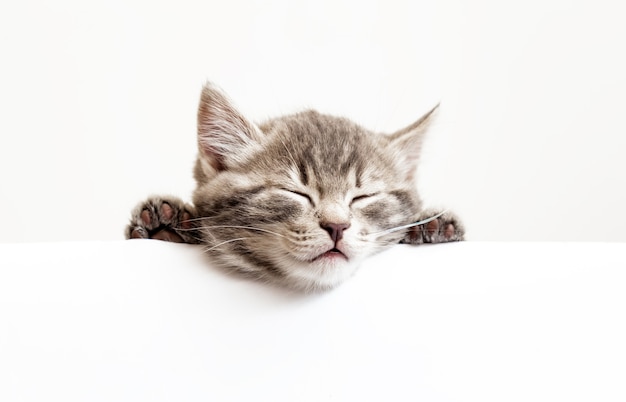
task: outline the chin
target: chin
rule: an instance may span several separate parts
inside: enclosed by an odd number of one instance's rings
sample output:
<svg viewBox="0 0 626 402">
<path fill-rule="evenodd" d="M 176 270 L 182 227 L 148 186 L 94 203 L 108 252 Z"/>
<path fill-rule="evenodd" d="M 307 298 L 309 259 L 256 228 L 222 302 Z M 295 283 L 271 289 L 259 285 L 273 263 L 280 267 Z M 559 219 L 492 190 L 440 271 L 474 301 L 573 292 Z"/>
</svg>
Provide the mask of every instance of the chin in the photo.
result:
<svg viewBox="0 0 626 402">
<path fill-rule="evenodd" d="M 360 261 L 350 261 L 342 255 L 337 256 L 333 255 L 316 259 L 310 262 L 302 262 L 293 265 L 285 272 L 288 272 L 287 279 L 290 286 L 301 290 L 310 291 L 321 291 L 331 289 L 339 285 L 354 275 L 358 268 Z"/>
</svg>

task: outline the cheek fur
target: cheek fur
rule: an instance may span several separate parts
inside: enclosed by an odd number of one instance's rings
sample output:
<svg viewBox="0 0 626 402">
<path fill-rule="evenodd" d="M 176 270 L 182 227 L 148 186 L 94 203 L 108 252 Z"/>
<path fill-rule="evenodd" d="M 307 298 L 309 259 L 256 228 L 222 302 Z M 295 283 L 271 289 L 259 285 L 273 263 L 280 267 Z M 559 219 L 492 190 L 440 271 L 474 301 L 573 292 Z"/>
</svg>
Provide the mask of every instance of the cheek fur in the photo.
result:
<svg viewBox="0 0 626 402">
<path fill-rule="evenodd" d="M 381 200 L 373 203 L 361 209 L 358 213 L 364 221 L 370 225 L 378 227 L 387 227 L 396 224 L 402 214 L 401 211 L 400 206 L 396 203 L 384 200 Z"/>
<path fill-rule="evenodd" d="M 386 197 L 380 200 L 375 201 L 368 205 L 356 211 L 363 221 L 369 225 L 381 228 L 390 227 L 404 223 L 412 218 L 417 211 L 417 207 L 410 196 L 410 195 L 403 192 L 392 192 Z"/>
<path fill-rule="evenodd" d="M 295 220 L 303 214 L 304 209 L 300 202 L 281 196 L 272 196 L 267 199 L 263 199 L 259 201 L 261 205 L 260 208 L 254 208 L 259 217 L 267 219 L 271 222 L 282 223 L 286 223 Z"/>
<path fill-rule="evenodd" d="M 376 221 L 376 222 L 388 220 L 391 215 L 393 215 L 392 210 L 396 209 L 394 205 L 386 201 L 378 201 L 372 203 L 365 207 L 360 210 L 361 215 L 368 221 Z"/>
<path fill-rule="evenodd" d="M 232 224 L 250 226 L 256 226 L 265 224 L 286 223 L 296 219 L 303 214 L 303 206 L 298 202 L 287 197 L 264 193 L 262 190 L 255 189 L 242 191 L 219 198 L 215 200 L 207 206 L 205 216 L 211 218 L 216 222 L 224 224 Z"/>
</svg>

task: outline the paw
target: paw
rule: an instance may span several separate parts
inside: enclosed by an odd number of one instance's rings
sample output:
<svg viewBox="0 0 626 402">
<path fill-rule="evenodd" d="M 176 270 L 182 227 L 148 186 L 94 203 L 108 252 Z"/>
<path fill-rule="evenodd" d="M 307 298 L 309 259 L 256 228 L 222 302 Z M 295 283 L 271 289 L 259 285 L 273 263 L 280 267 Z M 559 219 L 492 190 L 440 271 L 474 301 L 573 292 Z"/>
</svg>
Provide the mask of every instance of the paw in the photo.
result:
<svg viewBox="0 0 626 402">
<path fill-rule="evenodd" d="M 452 213 L 446 211 L 443 215 L 425 224 L 413 227 L 408 230 L 405 237 L 401 243 L 415 244 L 432 243 L 440 243 L 460 241 L 464 240 L 465 230 L 459 219 Z M 419 215 L 417 221 L 427 219 L 438 214 L 440 211 L 426 210 Z"/>
<path fill-rule="evenodd" d="M 195 209 L 191 206 L 186 204 L 178 198 L 172 197 L 152 197 L 147 200 L 139 204 L 132 212 L 130 222 L 126 229 L 125 233 L 127 239 L 155 239 L 181 243 L 200 243 L 201 239 L 195 218 Z"/>
</svg>

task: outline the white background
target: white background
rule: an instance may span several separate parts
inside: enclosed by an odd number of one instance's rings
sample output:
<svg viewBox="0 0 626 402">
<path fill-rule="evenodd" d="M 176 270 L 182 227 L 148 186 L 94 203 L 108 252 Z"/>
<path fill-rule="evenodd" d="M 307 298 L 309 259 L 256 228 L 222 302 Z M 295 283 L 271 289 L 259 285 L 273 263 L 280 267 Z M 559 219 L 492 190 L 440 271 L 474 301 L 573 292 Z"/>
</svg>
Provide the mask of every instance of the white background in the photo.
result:
<svg viewBox="0 0 626 402">
<path fill-rule="evenodd" d="M 131 208 L 149 193 L 171 193 L 187 198 L 193 188 L 191 173 L 195 152 L 195 115 L 200 88 L 208 78 L 223 88 L 253 121 L 310 107 L 351 118 L 372 129 L 391 132 L 412 122 L 436 102 L 442 100 L 441 116 L 427 143 L 420 172 L 420 190 L 429 204 L 448 206 L 464 217 L 472 240 L 535 240 L 626 241 L 625 185 L 626 27 L 622 1 L 529 0 L 524 2 L 443 0 L 437 1 L 185 1 L 60 1 L 26 0 L 0 3 L 0 209 L 2 213 L 0 241 L 120 239 Z"/>
<path fill-rule="evenodd" d="M 223 273 L 208 264 L 201 247 L 154 241 L 121 241 L 0 245 L 0 271 L 0 400 L 4 402 L 164 401 L 379 402 L 626 402 L 626 323 L 623 318 L 626 301 L 626 244 L 576 243 L 469 242 L 427 247 L 395 247 L 366 260 L 356 276 L 332 291 L 305 296 Z"/>
</svg>

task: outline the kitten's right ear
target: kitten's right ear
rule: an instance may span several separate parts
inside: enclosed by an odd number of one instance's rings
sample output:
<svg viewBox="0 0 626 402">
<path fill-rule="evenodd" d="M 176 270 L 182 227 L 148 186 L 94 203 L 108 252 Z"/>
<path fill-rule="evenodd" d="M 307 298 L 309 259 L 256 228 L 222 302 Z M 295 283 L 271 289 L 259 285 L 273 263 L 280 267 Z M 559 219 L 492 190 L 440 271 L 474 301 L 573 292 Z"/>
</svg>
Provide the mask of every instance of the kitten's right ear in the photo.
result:
<svg viewBox="0 0 626 402">
<path fill-rule="evenodd" d="M 244 161 L 259 147 L 262 139 L 262 134 L 259 128 L 238 112 L 225 95 L 211 83 L 207 83 L 203 88 L 198 111 L 198 145 L 200 153 L 200 158 L 216 171 L 224 170 L 231 166 Z"/>
</svg>

